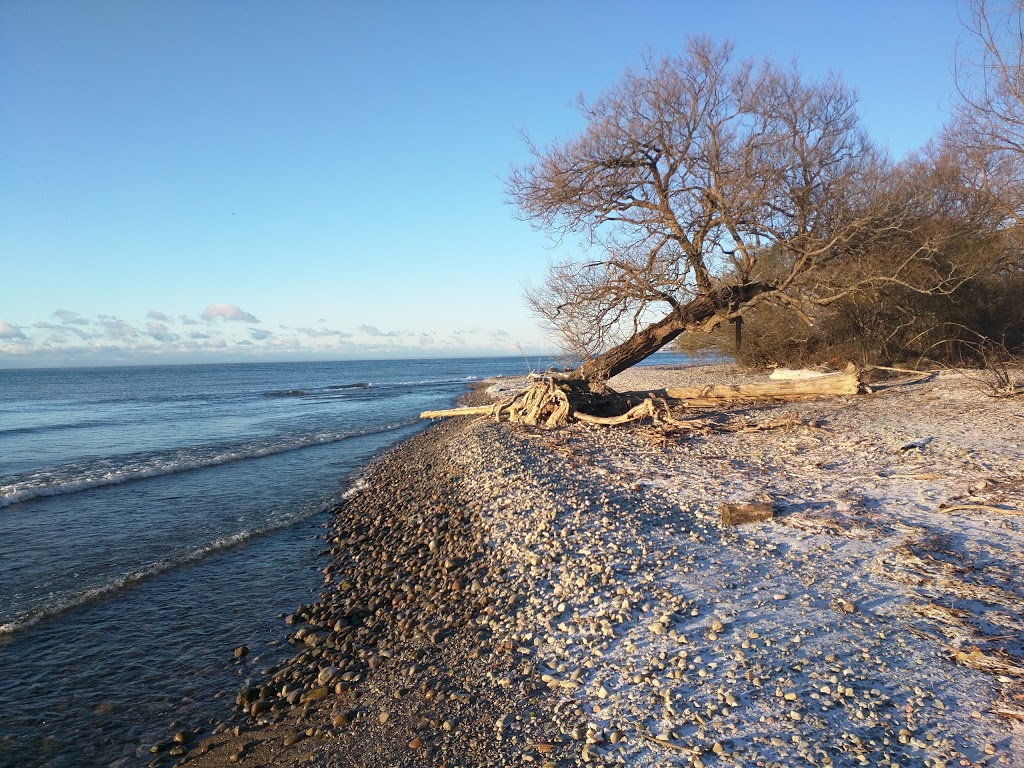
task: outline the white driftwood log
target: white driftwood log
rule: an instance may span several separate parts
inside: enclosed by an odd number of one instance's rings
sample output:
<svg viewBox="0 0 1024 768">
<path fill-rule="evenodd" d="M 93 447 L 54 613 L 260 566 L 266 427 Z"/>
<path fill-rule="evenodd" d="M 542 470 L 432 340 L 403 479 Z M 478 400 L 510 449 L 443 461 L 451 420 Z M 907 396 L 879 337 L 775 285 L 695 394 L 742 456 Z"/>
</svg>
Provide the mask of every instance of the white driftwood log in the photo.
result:
<svg viewBox="0 0 1024 768">
<path fill-rule="evenodd" d="M 669 388 L 665 390 L 665 395 L 672 400 L 696 401 L 705 402 L 729 400 L 786 399 L 831 395 L 856 395 L 860 389 L 861 384 L 858 372 L 851 367 L 844 371 L 806 379 L 784 380 L 735 385 L 712 385 L 700 387 Z"/>
<path fill-rule="evenodd" d="M 492 415 L 499 404 L 494 405 L 463 407 L 443 410 L 425 411 L 420 414 L 420 418 L 426 419 L 441 418 L 460 416 L 477 416 Z"/>
<path fill-rule="evenodd" d="M 789 369 L 780 367 L 773 370 L 769 377 L 772 381 L 781 380 L 802 380 L 806 379 L 819 378 L 827 374 L 823 372 L 807 369 Z"/>
</svg>

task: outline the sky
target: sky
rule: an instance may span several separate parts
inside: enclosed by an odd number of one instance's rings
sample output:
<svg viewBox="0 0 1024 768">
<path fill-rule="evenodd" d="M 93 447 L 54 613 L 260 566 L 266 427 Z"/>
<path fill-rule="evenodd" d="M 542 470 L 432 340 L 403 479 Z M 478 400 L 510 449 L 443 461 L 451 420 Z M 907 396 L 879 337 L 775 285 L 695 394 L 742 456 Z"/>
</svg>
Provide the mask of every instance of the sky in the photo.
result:
<svg viewBox="0 0 1024 768">
<path fill-rule="evenodd" d="M 920 147 L 942 127 L 952 104 L 954 48 L 964 35 L 956 0 L 734 0 L 730 2 L 451 2 L 261 2 L 6 0 L 0 6 L 0 367 L 138 364 L 259 360 L 351 359 L 534 354 L 554 347 L 522 299 L 522 284 L 542 278 L 546 264 L 578 253 L 519 220 L 505 198 L 503 177 L 530 158 L 522 134 L 542 146 L 570 138 L 584 126 L 574 99 L 599 96 L 646 56 L 679 53 L 691 34 L 735 42 L 739 56 L 794 61 L 805 76 L 835 71 L 858 92 L 866 129 L 897 158 Z"/>
</svg>

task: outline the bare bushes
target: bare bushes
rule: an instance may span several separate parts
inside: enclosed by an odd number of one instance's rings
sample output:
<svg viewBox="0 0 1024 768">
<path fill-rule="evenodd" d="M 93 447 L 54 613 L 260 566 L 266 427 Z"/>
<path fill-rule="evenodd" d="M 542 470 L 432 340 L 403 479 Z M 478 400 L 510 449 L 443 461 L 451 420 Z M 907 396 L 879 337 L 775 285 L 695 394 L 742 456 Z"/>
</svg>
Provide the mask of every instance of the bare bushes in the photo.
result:
<svg viewBox="0 0 1024 768">
<path fill-rule="evenodd" d="M 798 313 L 773 305 L 758 306 L 744 316 L 741 346 L 736 350 L 734 327 L 726 324 L 709 333 L 688 333 L 678 339 L 674 349 L 697 358 L 723 352 L 733 356 L 740 364 L 755 367 L 776 365 L 795 367 L 851 362 L 866 365 L 928 362 L 960 367 L 982 367 L 993 370 L 1013 365 L 1024 353 L 1024 274 L 984 277 L 968 282 L 948 295 L 931 296 L 890 287 L 870 293 L 853 294 L 815 313 L 810 326 Z"/>
</svg>

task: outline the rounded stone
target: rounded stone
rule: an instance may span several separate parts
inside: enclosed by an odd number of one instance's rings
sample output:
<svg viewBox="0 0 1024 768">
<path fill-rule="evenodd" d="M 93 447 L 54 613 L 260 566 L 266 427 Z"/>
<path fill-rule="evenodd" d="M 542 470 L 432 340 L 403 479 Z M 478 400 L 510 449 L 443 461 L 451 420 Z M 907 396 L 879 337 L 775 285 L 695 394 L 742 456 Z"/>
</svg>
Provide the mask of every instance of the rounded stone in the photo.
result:
<svg viewBox="0 0 1024 768">
<path fill-rule="evenodd" d="M 330 667 L 326 667 L 319 672 L 317 679 L 318 685 L 322 687 L 330 684 L 335 677 L 339 674 L 339 670 L 332 666 Z"/>
</svg>

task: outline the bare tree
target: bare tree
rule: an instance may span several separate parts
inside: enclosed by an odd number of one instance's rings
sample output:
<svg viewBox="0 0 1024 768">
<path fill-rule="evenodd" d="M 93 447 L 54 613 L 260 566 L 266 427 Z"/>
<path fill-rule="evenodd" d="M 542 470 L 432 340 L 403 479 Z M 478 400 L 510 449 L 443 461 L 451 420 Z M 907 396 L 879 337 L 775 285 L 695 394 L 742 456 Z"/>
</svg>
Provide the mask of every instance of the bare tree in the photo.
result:
<svg viewBox="0 0 1024 768">
<path fill-rule="evenodd" d="M 947 144 L 956 147 L 975 172 L 971 181 L 976 189 L 989 193 L 1003 207 L 1007 226 L 1024 224 L 1024 0 L 1014 0 L 1000 5 L 981 0 L 966 0 L 964 24 L 969 33 L 966 43 L 958 47 L 956 62 L 957 82 L 960 98 L 953 122 L 944 137 Z"/>
<path fill-rule="evenodd" d="M 764 300 L 795 303 L 814 295 L 809 289 L 816 276 L 853 248 L 863 248 L 865 235 L 879 221 L 871 193 L 884 163 L 859 126 L 854 95 L 834 76 L 810 83 L 794 71 L 769 63 L 735 62 L 733 48 L 695 37 L 682 56 L 649 61 L 642 72 L 629 72 L 605 97 L 578 105 L 588 122 L 581 135 L 558 146 L 533 150 L 534 162 L 512 172 L 507 182 L 508 193 L 523 218 L 558 236 L 574 233 L 603 255 L 590 261 L 553 264 L 543 285 L 527 293 L 533 308 L 561 332 L 568 343 L 588 357 L 574 376 L 599 383 L 648 356 L 689 328 L 713 326 Z"/>
</svg>

